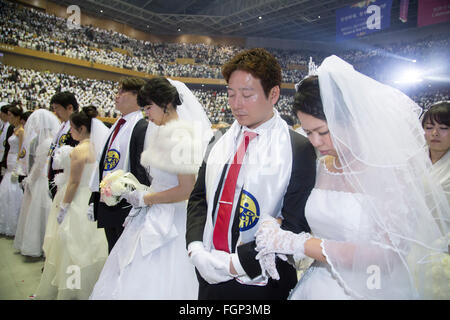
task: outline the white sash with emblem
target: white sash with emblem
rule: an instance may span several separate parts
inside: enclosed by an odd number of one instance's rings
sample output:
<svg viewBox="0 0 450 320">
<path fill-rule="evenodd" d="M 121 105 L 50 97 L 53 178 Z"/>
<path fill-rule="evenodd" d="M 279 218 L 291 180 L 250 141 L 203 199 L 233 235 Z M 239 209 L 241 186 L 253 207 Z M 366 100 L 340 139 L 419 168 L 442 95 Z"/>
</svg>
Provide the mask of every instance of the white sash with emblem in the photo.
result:
<svg viewBox="0 0 450 320">
<path fill-rule="evenodd" d="M 70 132 L 70 124 L 69 120 L 61 124 L 61 127 L 57 135 L 52 143 L 50 147 L 49 153 L 49 157 L 53 157 L 54 156 L 56 151 L 62 146 L 63 146 L 65 142 L 69 136 Z M 53 170 L 57 170 L 53 165 L 52 163 L 52 168 Z"/>
<path fill-rule="evenodd" d="M 258 229 L 259 223 L 265 216 L 280 217 L 283 203 L 283 199 L 289 183 L 292 167 L 292 150 L 288 126 L 280 117 L 278 113 L 274 108 L 274 117 L 264 124 L 252 131 L 259 135 L 251 141 L 248 147 L 239 175 L 231 219 L 236 211 L 236 206 L 239 206 L 240 222 L 239 228 L 240 234 L 237 244 L 238 246 L 255 240 L 255 234 Z M 212 220 L 215 194 L 218 186 L 224 165 L 231 161 L 242 138 L 242 131 L 250 129 L 242 128 L 236 120 L 231 127 L 213 147 L 208 158 L 205 177 L 206 195 L 208 207 L 207 218 L 203 238 L 204 247 L 210 251 L 213 247 L 213 239 L 214 221 Z M 236 280 L 242 283 L 252 285 L 266 285 L 268 279 L 261 275 L 252 280 L 247 276 L 241 276 Z M 243 194 L 240 203 L 236 203 L 241 190 L 241 186 Z M 229 245 L 231 249 L 231 236 L 229 231 Z"/>
<path fill-rule="evenodd" d="M 130 172 L 129 159 L 129 146 L 132 133 L 137 122 L 143 118 L 142 111 L 136 111 L 123 117 L 126 121 L 122 126 L 113 142 L 109 147 L 106 153 L 104 161 L 99 165 L 103 165 L 103 178 L 109 173 L 121 169 L 126 172 Z M 99 192 L 99 169 L 97 166 L 92 175 L 90 187 L 92 192 Z M 106 143 L 105 148 L 110 144 L 110 140 L 118 121 L 109 129 L 109 138 Z M 101 153 L 98 156 L 100 162 Z"/>
</svg>

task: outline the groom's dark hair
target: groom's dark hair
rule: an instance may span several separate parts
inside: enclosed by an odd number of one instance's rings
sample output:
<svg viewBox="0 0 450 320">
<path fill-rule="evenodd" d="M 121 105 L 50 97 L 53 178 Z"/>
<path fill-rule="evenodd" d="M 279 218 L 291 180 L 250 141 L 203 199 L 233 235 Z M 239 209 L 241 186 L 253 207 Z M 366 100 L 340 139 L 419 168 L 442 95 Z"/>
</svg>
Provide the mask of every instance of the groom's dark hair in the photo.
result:
<svg viewBox="0 0 450 320">
<path fill-rule="evenodd" d="M 245 71 L 253 75 L 254 77 L 259 79 L 263 88 L 266 98 L 269 97 L 270 90 L 274 87 L 278 86 L 281 88 L 282 75 L 281 74 L 281 66 L 273 55 L 265 49 L 261 48 L 256 48 L 247 50 L 241 52 L 232 58 L 232 59 L 222 66 L 222 74 L 227 82 L 228 83 L 229 79 L 234 71 L 239 70 Z"/>
</svg>

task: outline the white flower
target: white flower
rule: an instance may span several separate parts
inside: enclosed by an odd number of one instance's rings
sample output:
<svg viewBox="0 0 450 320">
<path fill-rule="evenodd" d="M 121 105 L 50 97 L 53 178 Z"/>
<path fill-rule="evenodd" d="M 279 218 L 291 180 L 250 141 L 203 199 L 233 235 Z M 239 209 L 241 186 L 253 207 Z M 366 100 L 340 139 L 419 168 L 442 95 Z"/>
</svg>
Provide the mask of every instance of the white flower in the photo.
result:
<svg viewBox="0 0 450 320">
<path fill-rule="evenodd" d="M 127 189 L 124 184 L 122 180 L 121 182 L 122 179 L 117 179 L 116 181 L 112 182 L 110 186 L 111 190 L 111 193 L 116 196 L 120 196 L 126 192 L 127 190 Z"/>
<path fill-rule="evenodd" d="M 139 182 L 134 175 L 128 172 L 127 173 L 122 170 L 118 170 L 107 174 L 100 184 L 101 198 L 108 206 L 113 206 L 117 204 L 125 193 L 138 189 L 139 190 L 147 190 L 148 187 L 139 183 Z"/>
</svg>

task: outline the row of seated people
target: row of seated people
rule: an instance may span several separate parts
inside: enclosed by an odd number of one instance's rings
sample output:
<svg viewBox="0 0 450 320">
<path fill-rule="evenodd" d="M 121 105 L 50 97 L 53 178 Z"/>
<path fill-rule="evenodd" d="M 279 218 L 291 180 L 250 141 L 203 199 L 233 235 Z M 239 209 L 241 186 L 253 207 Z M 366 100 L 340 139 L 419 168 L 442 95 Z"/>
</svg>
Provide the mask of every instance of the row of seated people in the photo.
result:
<svg viewBox="0 0 450 320">
<path fill-rule="evenodd" d="M 25 109 L 32 110 L 40 108 L 48 108 L 51 97 L 58 91 L 73 91 L 81 105 L 92 105 L 96 106 L 100 116 L 117 118 L 114 99 L 118 86 L 118 82 L 92 79 L 84 79 L 71 75 L 37 71 L 30 69 L 21 69 L 8 65 L 0 64 L 1 77 L 0 92 L 0 101 L 11 103 L 16 102 L 22 105 Z M 226 89 L 217 90 L 192 90 L 204 107 L 211 122 L 215 124 L 221 122 L 231 123 L 233 119 L 228 103 Z M 450 99 L 450 89 L 432 89 L 427 87 L 427 89 L 410 94 L 411 98 L 423 108 L 435 102 Z M 282 115 L 291 115 L 291 106 L 293 102 L 293 92 L 286 91 L 275 106 Z"/>
<path fill-rule="evenodd" d="M 220 66 L 243 47 L 234 46 L 178 43 L 155 43 L 134 39 L 117 32 L 86 26 L 69 30 L 65 19 L 27 8 L 21 9 L 16 4 L 0 0 L 0 35 L 4 43 L 57 54 L 75 58 L 156 75 L 204 78 L 222 78 Z M 436 60 L 436 56 L 444 58 L 450 46 L 447 35 L 437 35 L 430 39 L 424 39 L 410 43 L 404 42 L 375 47 L 368 50 L 354 49 L 337 49 L 333 52 L 354 65 L 357 70 L 384 83 L 392 74 L 393 65 L 400 66 L 411 64 L 409 60 L 398 60 L 398 56 L 427 61 L 431 56 Z M 269 49 L 277 58 L 283 69 L 283 83 L 294 83 L 303 78 L 305 69 L 288 69 L 292 65 L 306 66 L 310 56 L 318 64 L 331 52 L 320 52 L 306 48 L 298 50 Z M 193 58 L 197 64 L 175 64 L 176 58 Z M 115 48 L 126 50 L 129 54 L 112 50 Z"/>
<path fill-rule="evenodd" d="M 78 78 L 72 75 L 43 72 L 30 69 L 22 69 L 7 65 L 0 64 L 1 77 L 0 92 L 0 101 L 11 103 L 16 102 L 22 105 L 25 109 L 32 110 L 40 108 L 48 108 L 51 97 L 58 91 L 69 91 L 75 94 L 80 104 L 85 106 L 90 105 L 96 106 L 100 116 L 117 118 L 114 99 L 117 92 L 118 83 L 114 81 L 110 81 Z M 192 90 L 205 108 L 208 116 L 212 123 L 225 122 L 232 122 L 232 115 L 228 105 L 227 94 L 224 87 L 222 90 Z M 282 96 L 276 107 L 283 114 L 290 114 L 290 106 L 293 100 L 292 95 L 282 95 Z"/>
</svg>

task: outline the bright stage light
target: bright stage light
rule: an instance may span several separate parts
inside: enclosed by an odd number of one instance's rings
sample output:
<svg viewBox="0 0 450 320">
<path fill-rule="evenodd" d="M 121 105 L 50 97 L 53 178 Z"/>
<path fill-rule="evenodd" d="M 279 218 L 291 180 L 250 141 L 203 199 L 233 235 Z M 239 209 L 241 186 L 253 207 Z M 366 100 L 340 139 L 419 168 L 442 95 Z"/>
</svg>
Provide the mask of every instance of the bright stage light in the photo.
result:
<svg viewBox="0 0 450 320">
<path fill-rule="evenodd" d="M 394 81 L 394 82 L 398 84 L 405 83 L 415 83 L 422 82 L 423 80 L 419 71 L 414 69 L 411 69 L 404 72 L 401 77 Z"/>
</svg>

